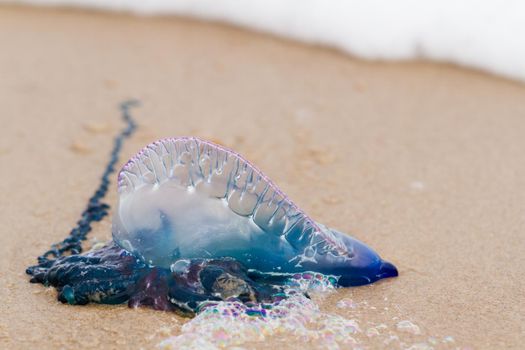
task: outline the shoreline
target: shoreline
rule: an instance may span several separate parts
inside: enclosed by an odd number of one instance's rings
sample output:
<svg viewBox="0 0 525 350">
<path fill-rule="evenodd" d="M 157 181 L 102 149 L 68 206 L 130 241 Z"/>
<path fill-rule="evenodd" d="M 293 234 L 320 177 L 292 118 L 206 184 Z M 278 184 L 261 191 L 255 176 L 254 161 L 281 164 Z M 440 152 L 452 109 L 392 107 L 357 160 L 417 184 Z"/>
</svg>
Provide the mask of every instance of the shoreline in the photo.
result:
<svg viewBox="0 0 525 350">
<path fill-rule="evenodd" d="M 139 13 L 124 9 L 120 10 L 109 10 L 90 7 L 83 8 L 70 5 L 35 4 L 21 3 L 8 3 L 4 4 L 0 3 L 0 8 L 25 11 L 34 11 L 56 13 L 70 13 L 82 16 L 84 15 L 103 16 L 110 18 L 124 18 L 133 19 L 137 21 L 172 21 L 193 23 L 212 26 L 229 30 L 234 30 L 248 33 L 254 36 L 259 37 L 269 38 L 287 45 L 291 45 L 310 48 L 327 52 L 331 52 L 357 62 L 364 64 L 372 64 L 402 66 L 424 65 L 428 64 L 452 68 L 462 70 L 515 84 L 519 86 L 524 86 L 525 82 L 519 80 L 519 78 L 502 75 L 494 72 L 473 66 L 445 60 L 433 60 L 426 58 L 394 59 L 368 58 L 364 58 L 345 51 L 329 44 L 304 42 L 293 38 L 254 28 L 247 27 L 230 22 L 219 20 L 201 18 L 183 14 L 170 13 L 162 14 L 154 13 L 150 14 L 146 13 Z"/>
</svg>

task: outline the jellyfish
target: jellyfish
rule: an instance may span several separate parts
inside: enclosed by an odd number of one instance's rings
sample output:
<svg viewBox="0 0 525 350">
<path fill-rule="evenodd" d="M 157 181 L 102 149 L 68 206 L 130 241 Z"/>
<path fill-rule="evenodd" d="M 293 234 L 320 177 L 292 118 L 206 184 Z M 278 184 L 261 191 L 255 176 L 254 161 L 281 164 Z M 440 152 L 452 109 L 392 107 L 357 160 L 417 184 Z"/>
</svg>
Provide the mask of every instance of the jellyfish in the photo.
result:
<svg viewBox="0 0 525 350">
<path fill-rule="evenodd" d="M 147 146 L 125 164 L 118 176 L 118 186 L 119 198 L 112 226 L 112 235 L 116 244 L 149 265 L 169 269 L 181 260 L 202 258 L 211 259 L 231 258 L 250 269 L 266 273 L 294 273 L 310 271 L 337 276 L 339 287 L 357 286 L 374 282 L 383 278 L 397 276 L 398 272 L 394 265 L 384 260 L 371 248 L 354 238 L 316 222 L 295 205 L 272 181 L 251 163 L 235 152 L 219 145 L 194 137 L 160 139 Z"/>
<path fill-rule="evenodd" d="M 316 222 L 294 204 L 273 182 L 251 163 L 232 150 L 195 137 L 185 137 L 162 139 L 147 146 L 125 164 L 118 175 L 118 201 L 113 218 L 112 241 L 83 253 L 82 241 L 86 240 L 92 224 L 106 217 L 110 206 L 103 201 L 124 140 L 132 135 L 136 126 L 128 110 L 138 102 L 126 101 L 121 105 L 122 117 L 127 126 L 114 138 L 114 147 L 98 188 L 90 199 L 77 224 L 63 241 L 55 244 L 38 259 L 38 264 L 27 268 L 26 273 L 32 276 L 30 282 L 56 287 L 58 299 L 64 303 L 82 305 L 90 303 L 118 304 L 127 302 L 130 307 L 146 306 L 154 309 L 172 311 L 185 315 L 192 315 L 213 302 L 232 301 L 249 305 L 255 303 L 275 304 L 295 293 L 307 294 L 299 281 L 316 280 L 343 287 L 362 285 L 399 274 L 394 265 L 384 260 L 373 250 L 357 239 Z"/>
</svg>

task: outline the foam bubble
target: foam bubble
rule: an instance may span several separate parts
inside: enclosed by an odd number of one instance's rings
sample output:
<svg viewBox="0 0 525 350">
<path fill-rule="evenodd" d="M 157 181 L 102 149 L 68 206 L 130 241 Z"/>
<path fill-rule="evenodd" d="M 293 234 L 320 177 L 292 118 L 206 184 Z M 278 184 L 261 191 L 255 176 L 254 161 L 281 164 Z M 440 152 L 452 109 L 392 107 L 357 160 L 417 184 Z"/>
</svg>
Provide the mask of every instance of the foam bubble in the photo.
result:
<svg viewBox="0 0 525 350">
<path fill-rule="evenodd" d="M 404 320 L 397 323 L 397 329 L 401 331 L 410 333 L 415 334 L 421 334 L 420 328 L 415 324 L 408 320 Z"/>
</svg>

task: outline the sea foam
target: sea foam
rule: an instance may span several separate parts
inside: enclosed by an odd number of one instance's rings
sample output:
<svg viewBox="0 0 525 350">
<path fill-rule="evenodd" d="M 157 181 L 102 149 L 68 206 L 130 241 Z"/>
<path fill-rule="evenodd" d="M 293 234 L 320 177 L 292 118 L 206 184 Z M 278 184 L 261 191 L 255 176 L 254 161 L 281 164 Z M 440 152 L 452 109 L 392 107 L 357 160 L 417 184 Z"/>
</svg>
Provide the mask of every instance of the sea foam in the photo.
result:
<svg viewBox="0 0 525 350">
<path fill-rule="evenodd" d="M 414 0 L 254 0 L 22 0 L 6 0 L 12 2 L 54 6 L 74 6 L 107 10 L 131 12 L 144 15 L 180 15 L 225 22 L 305 42 L 334 47 L 352 55 L 371 60 L 411 60 L 420 59 L 453 63 L 486 71 L 525 82 L 525 2 L 517 0 L 498 1 L 494 0 L 465 0 L 461 1 L 447 0 L 420 1 Z"/>
</svg>

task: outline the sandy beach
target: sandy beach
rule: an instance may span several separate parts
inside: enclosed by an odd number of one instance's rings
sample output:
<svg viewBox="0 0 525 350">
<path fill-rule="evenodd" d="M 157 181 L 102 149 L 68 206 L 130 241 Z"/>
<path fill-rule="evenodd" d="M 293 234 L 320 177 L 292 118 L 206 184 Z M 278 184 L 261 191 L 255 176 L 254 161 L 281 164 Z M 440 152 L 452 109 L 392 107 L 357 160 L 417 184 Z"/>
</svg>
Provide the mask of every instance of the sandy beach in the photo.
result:
<svg viewBox="0 0 525 350">
<path fill-rule="evenodd" d="M 71 306 L 58 303 L 54 289 L 30 284 L 24 270 L 53 243 L 66 237 L 100 178 L 114 135 L 122 128 L 117 105 L 127 98 L 138 98 L 143 106 L 134 112 L 139 125 L 138 133 L 126 143 L 121 164 L 146 144 L 163 137 L 186 135 L 200 136 L 233 148 L 259 166 L 304 210 L 317 220 L 365 241 L 398 267 L 401 275 L 370 286 L 340 290 L 319 302 L 321 309 L 345 314 L 334 305 L 341 299 L 365 300 L 376 309 L 367 308 L 359 316 L 363 321 L 398 318 L 412 321 L 421 329 L 414 342 L 436 338 L 435 348 L 520 349 L 525 339 L 525 160 L 525 85 L 453 66 L 424 63 L 387 63 L 359 61 L 329 49 L 308 46 L 222 25 L 175 18 L 150 18 L 77 11 L 1 6 L 0 11 L 0 156 L 1 164 L 0 199 L 0 347 L 5 349 L 56 348 L 136 349 L 151 348 L 170 335 L 176 334 L 187 320 L 170 313 L 116 306 Z M 111 217 L 96 225 L 87 244 L 111 239 Z M 114 180 L 108 202 L 112 206 L 117 198 Z"/>
</svg>

